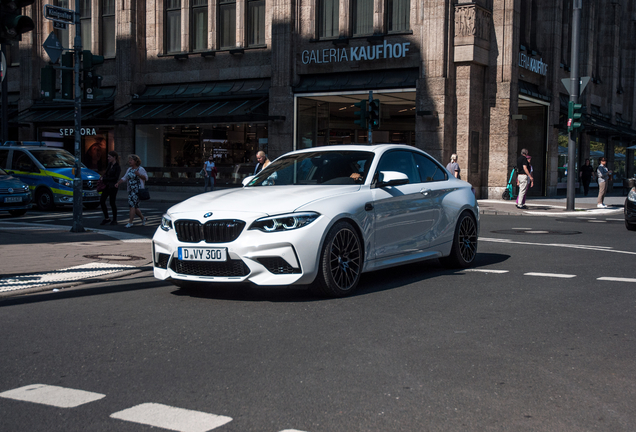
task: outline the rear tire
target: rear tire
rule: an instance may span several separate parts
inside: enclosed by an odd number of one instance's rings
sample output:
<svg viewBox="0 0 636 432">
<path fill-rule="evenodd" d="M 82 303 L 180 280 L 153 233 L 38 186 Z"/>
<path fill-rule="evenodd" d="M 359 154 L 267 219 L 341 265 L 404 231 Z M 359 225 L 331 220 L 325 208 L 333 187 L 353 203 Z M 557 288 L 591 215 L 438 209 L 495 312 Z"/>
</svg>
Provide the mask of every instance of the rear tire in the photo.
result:
<svg viewBox="0 0 636 432">
<path fill-rule="evenodd" d="M 507 189 L 503 192 L 502 197 L 505 200 L 510 200 L 511 198 L 510 193 L 508 189 Z"/>
<path fill-rule="evenodd" d="M 18 216 L 23 216 L 28 211 L 25 209 L 21 209 L 19 210 L 9 210 L 9 213 L 13 216 L 20 217 Z"/>
<path fill-rule="evenodd" d="M 335 224 L 327 234 L 320 256 L 319 272 L 312 286 L 313 290 L 320 294 L 332 297 L 343 297 L 351 294 L 356 288 L 359 282 L 362 268 L 363 254 L 359 235 L 352 225 L 344 220 Z"/>
<path fill-rule="evenodd" d="M 450 255 L 441 259 L 442 263 L 447 266 L 453 268 L 465 268 L 470 266 L 476 257 L 478 240 L 477 226 L 474 217 L 468 211 L 464 211 L 459 218 L 456 226 Z"/>
<path fill-rule="evenodd" d="M 48 190 L 40 190 L 36 195 L 36 201 L 37 207 L 41 210 L 48 211 L 53 210 L 55 206 L 53 194 Z"/>
</svg>

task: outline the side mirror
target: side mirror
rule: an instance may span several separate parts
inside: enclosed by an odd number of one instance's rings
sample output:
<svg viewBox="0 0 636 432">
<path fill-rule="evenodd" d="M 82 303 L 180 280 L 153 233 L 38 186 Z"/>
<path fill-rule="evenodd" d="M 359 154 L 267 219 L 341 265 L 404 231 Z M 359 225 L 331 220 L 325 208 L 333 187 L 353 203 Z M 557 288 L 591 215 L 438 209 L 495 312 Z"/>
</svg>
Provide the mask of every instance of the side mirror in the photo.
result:
<svg viewBox="0 0 636 432">
<path fill-rule="evenodd" d="M 244 187 L 251 181 L 256 177 L 253 175 L 246 177 L 242 180 L 242 186 L 244 186 Z"/>
<path fill-rule="evenodd" d="M 379 173 L 377 187 L 396 186 L 410 183 L 407 175 L 403 173 L 394 171 L 382 171 Z"/>
</svg>

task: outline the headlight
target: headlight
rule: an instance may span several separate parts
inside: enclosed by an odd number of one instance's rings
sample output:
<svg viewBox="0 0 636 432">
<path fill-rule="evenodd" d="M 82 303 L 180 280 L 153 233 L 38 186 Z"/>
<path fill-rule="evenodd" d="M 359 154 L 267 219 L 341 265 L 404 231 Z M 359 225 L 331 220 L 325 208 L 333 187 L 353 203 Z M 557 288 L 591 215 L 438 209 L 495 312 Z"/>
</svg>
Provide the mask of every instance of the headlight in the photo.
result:
<svg viewBox="0 0 636 432">
<path fill-rule="evenodd" d="M 636 188 L 632 188 L 629 192 L 627 198 L 628 200 L 632 202 L 636 202 Z"/>
<path fill-rule="evenodd" d="M 293 213 L 274 216 L 259 219 L 252 223 L 249 229 L 252 230 L 254 229 L 266 232 L 276 232 L 292 230 L 306 226 L 310 224 L 318 218 L 320 214 L 313 212 L 307 212 L 303 213 Z"/>
<path fill-rule="evenodd" d="M 173 227 L 172 221 L 168 215 L 163 215 L 160 227 L 161 227 L 162 230 L 167 231 L 171 230 Z"/>
<path fill-rule="evenodd" d="M 73 180 L 54 177 L 54 181 L 63 186 L 71 188 L 73 187 Z"/>
</svg>

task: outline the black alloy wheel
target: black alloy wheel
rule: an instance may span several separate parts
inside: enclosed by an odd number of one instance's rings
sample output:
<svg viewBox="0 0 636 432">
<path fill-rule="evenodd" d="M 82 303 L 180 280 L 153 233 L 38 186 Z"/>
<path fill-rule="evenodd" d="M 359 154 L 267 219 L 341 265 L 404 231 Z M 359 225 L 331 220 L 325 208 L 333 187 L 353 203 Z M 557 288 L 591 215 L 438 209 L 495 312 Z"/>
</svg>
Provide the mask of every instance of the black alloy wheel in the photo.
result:
<svg viewBox="0 0 636 432">
<path fill-rule="evenodd" d="M 478 240 L 477 227 L 475 219 L 468 211 L 464 211 L 459 218 L 456 227 L 450 255 L 441 259 L 444 264 L 454 268 L 464 268 L 470 266 L 476 257 Z"/>
<path fill-rule="evenodd" d="M 344 220 L 335 224 L 330 230 L 325 240 L 321 253 L 319 273 L 314 283 L 314 287 L 322 294 L 332 297 L 342 297 L 351 294 L 359 283 L 362 267 L 362 249 L 359 236 L 351 224 Z"/>
</svg>

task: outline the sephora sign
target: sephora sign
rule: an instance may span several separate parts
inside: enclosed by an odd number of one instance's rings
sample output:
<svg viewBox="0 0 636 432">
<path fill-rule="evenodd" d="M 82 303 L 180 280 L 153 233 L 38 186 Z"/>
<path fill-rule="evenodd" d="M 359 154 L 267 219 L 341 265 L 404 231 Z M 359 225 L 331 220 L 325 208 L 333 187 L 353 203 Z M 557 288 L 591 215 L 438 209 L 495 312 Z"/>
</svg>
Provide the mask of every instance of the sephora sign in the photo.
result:
<svg viewBox="0 0 636 432">
<path fill-rule="evenodd" d="M 302 51 L 302 64 L 317 64 L 356 61 L 368 61 L 388 59 L 394 59 L 406 57 L 410 44 L 409 42 L 391 44 L 384 41 L 383 44 L 372 45 L 364 47 L 355 47 L 306 50 Z"/>
</svg>

